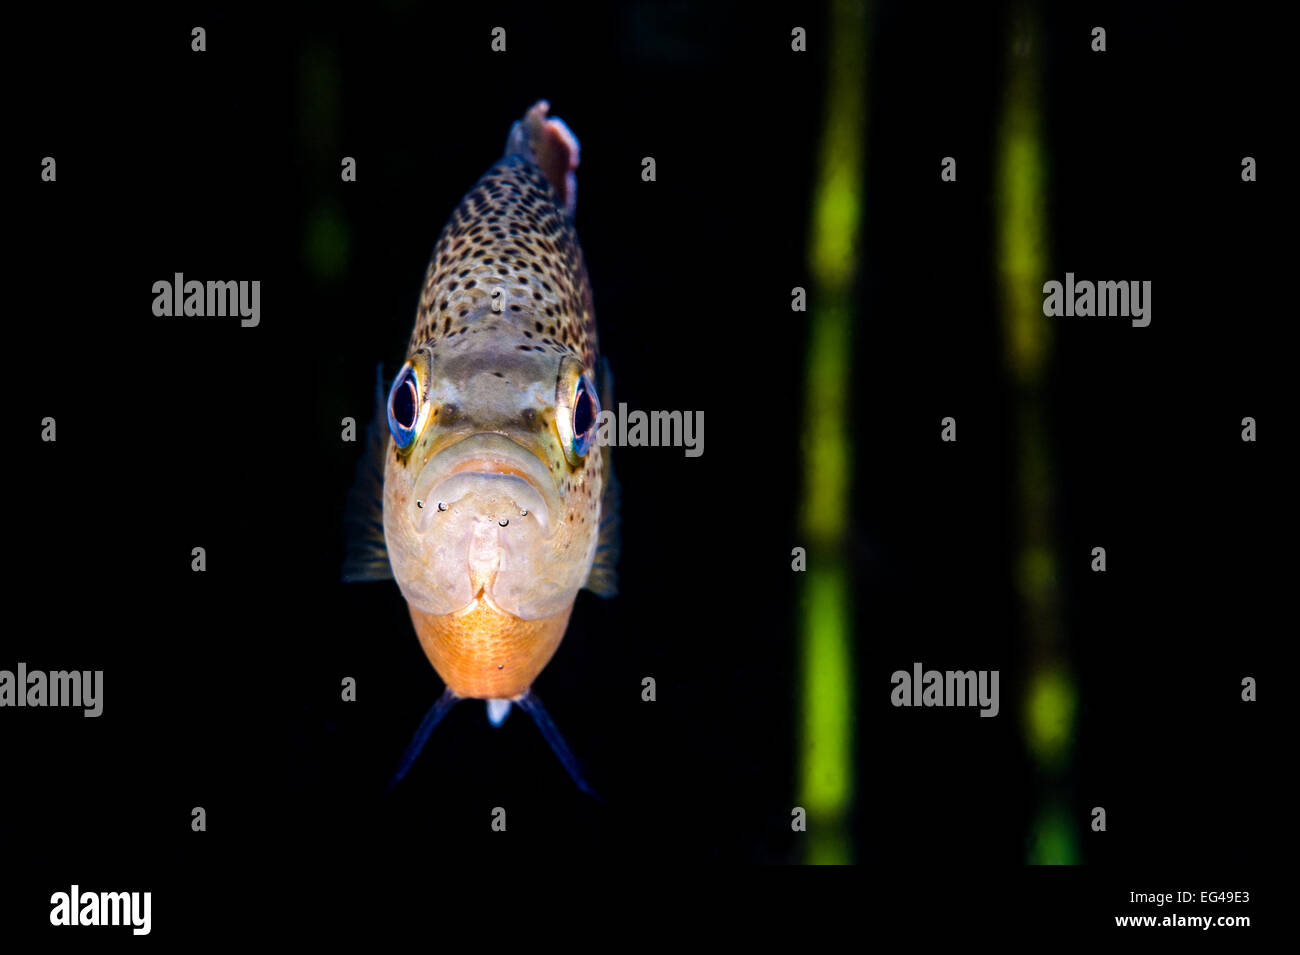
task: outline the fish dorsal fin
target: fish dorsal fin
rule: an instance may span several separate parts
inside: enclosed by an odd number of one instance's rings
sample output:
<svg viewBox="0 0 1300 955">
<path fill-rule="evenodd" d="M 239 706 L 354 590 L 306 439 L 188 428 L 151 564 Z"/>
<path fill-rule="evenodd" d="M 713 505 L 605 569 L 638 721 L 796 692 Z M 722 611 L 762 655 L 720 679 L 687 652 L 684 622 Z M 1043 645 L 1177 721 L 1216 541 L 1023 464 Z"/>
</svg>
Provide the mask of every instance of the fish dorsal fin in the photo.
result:
<svg viewBox="0 0 1300 955">
<path fill-rule="evenodd" d="M 342 571 L 343 582 L 388 580 L 394 577 L 387 553 L 382 510 L 384 455 L 388 430 L 381 363 L 376 369 L 375 414 L 367 428 L 366 445 L 356 467 L 354 482 L 348 494 L 345 510 L 346 551 Z"/>
<path fill-rule="evenodd" d="M 507 141 L 506 154 L 526 157 L 538 167 L 560 196 L 561 204 L 571 216 L 576 208 L 576 171 L 579 161 L 579 142 L 565 123 L 557 118 L 548 118 L 549 105 L 546 100 L 538 100 L 527 112 L 523 118 L 513 124 Z"/>
</svg>

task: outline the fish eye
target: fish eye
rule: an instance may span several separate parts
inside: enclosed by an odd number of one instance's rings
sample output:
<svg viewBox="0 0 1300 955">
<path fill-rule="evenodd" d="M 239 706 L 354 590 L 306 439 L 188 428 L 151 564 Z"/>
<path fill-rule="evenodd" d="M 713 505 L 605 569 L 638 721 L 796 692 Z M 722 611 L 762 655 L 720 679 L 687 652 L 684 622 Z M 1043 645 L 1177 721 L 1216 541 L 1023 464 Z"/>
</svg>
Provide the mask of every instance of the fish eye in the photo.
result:
<svg viewBox="0 0 1300 955">
<path fill-rule="evenodd" d="M 578 457 L 585 456 L 595 433 L 595 428 L 600 412 L 599 402 L 592 385 L 587 376 L 583 375 L 578 381 L 572 405 L 572 450 Z"/>
<path fill-rule="evenodd" d="M 400 449 L 410 445 L 417 432 L 417 425 L 420 419 L 420 390 L 418 376 L 409 361 L 396 378 L 388 397 L 387 412 L 388 423 L 395 442 Z"/>
<path fill-rule="evenodd" d="M 599 398 L 591 376 L 585 372 L 582 363 L 573 356 L 566 356 L 561 363 L 557 379 L 555 424 L 565 457 L 573 468 L 580 466 L 596 435 L 601 409 Z"/>
</svg>

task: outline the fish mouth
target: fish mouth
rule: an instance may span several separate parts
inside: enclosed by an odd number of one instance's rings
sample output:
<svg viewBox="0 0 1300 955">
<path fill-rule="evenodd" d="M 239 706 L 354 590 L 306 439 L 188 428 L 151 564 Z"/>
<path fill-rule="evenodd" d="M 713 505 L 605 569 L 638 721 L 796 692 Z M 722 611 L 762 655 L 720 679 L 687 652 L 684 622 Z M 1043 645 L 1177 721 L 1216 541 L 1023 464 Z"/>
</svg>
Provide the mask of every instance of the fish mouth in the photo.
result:
<svg viewBox="0 0 1300 955">
<path fill-rule="evenodd" d="M 414 486 L 413 518 L 418 529 L 430 528 L 438 515 L 470 496 L 483 509 L 483 516 L 499 522 L 536 521 L 545 539 L 555 531 L 550 515 L 560 513 L 561 502 L 549 469 L 539 456 L 526 446 L 500 433 L 481 433 L 468 436 L 440 450 L 425 464 Z"/>
</svg>

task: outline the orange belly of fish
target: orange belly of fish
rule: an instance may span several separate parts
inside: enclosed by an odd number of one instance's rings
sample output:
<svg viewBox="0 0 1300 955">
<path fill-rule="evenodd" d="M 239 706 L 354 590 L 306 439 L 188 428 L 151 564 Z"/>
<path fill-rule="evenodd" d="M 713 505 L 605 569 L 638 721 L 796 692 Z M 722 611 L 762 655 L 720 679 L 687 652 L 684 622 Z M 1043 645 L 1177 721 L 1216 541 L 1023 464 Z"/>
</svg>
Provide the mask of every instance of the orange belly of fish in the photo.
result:
<svg viewBox="0 0 1300 955">
<path fill-rule="evenodd" d="M 446 685 L 460 697 L 484 699 L 510 699 L 522 695 L 553 656 L 566 630 L 572 607 L 548 618 L 527 620 L 493 609 L 481 598 L 468 613 L 433 615 L 409 607 L 411 617 L 425 653 Z"/>
</svg>

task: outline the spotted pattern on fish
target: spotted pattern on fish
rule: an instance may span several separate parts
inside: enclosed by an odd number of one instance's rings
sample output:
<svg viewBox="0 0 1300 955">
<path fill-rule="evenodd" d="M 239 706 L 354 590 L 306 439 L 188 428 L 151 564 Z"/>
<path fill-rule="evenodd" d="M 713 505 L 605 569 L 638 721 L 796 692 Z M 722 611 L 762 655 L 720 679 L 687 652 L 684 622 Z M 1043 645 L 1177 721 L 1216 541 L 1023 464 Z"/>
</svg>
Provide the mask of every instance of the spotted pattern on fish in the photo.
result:
<svg viewBox="0 0 1300 955">
<path fill-rule="evenodd" d="M 459 204 L 438 240 L 427 271 L 410 347 L 455 347 L 457 335 L 499 333 L 520 337 L 514 347 L 524 350 L 571 352 L 593 373 L 597 352 L 594 312 L 583 257 L 571 219 L 560 204 L 560 197 L 535 163 L 525 156 L 511 155 L 494 165 Z M 494 294 L 505 297 L 499 312 L 492 310 Z"/>
</svg>

